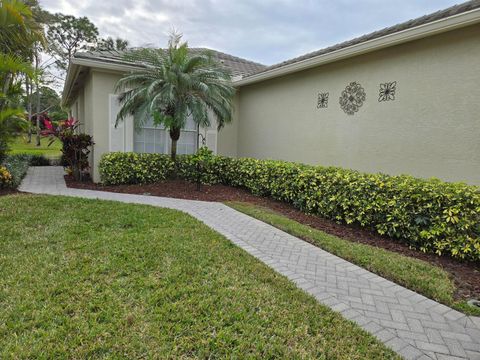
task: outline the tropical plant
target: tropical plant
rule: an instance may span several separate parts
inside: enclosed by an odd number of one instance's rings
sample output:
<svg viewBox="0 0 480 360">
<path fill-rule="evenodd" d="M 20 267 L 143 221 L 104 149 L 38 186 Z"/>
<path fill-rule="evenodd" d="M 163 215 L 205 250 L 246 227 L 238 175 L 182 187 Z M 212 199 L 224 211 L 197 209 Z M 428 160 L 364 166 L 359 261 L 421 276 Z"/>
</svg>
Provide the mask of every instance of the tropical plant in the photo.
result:
<svg viewBox="0 0 480 360">
<path fill-rule="evenodd" d="M 38 74 L 32 67 L 31 61 L 37 48 L 36 43 L 44 47 L 45 41 L 41 24 L 37 22 L 30 6 L 19 0 L 1 0 L 0 5 L 0 157 L 4 157 L 8 139 L 25 125 L 24 112 L 20 107 L 23 89 L 21 85 L 22 81 L 35 80 Z"/>
<path fill-rule="evenodd" d="M 94 144 L 93 139 L 90 135 L 82 133 L 79 134 L 75 133 L 73 129 L 68 129 L 61 132 L 59 138 L 62 143 L 62 163 L 73 176 L 77 180 L 82 180 L 85 172 L 87 171 L 89 167 L 88 156 L 91 151 L 91 149 Z"/>
<path fill-rule="evenodd" d="M 18 56 L 24 55 L 30 50 L 33 43 L 38 42 L 45 44 L 45 40 L 41 23 L 37 22 L 30 6 L 19 0 L 2 0 L 0 3 L 0 49 L 3 54 L 14 54 Z"/>
<path fill-rule="evenodd" d="M 117 117 L 117 123 L 132 114 L 137 127 L 152 118 L 155 125 L 164 125 L 169 132 L 171 140 L 171 159 L 176 160 L 177 142 L 189 116 L 198 125 L 206 127 L 211 125 L 210 111 L 215 117 L 219 129 L 232 120 L 232 101 L 234 90 L 228 70 L 215 60 L 211 52 L 190 50 L 186 42 L 181 43 L 181 35 L 173 34 L 170 38 L 167 49 L 142 49 L 129 52 L 125 55 L 125 60 L 143 65 L 139 70 L 129 73 L 119 80 L 116 86 L 116 91 L 121 92 L 120 97 L 121 108 Z"/>
</svg>

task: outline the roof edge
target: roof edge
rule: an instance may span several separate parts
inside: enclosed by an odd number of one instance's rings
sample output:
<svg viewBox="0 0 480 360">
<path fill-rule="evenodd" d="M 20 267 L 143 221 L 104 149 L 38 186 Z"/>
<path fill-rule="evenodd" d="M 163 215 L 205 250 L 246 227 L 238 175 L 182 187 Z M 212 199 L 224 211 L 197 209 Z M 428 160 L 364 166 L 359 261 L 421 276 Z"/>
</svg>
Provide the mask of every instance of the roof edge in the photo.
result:
<svg viewBox="0 0 480 360">
<path fill-rule="evenodd" d="M 89 59 L 83 58 L 77 58 L 73 57 L 70 61 L 65 82 L 64 88 L 62 92 L 62 97 L 61 102 L 63 106 L 68 106 L 72 87 L 78 75 L 80 67 L 87 67 L 91 68 L 108 70 L 113 71 L 125 72 L 137 70 L 142 66 L 138 65 L 128 65 L 123 63 L 107 62 L 100 60 Z"/>
<path fill-rule="evenodd" d="M 420 39 L 475 24 L 480 22 L 480 7 L 466 12 L 458 14 L 414 27 L 373 39 L 357 44 L 324 54 L 318 55 L 314 57 L 289 64 L 248 76 L 234 82 L 235 86 L 239 87 L 263 81 L 316 67 L 322 65 L 357 56 L 385 48 Z"/>
</svg>

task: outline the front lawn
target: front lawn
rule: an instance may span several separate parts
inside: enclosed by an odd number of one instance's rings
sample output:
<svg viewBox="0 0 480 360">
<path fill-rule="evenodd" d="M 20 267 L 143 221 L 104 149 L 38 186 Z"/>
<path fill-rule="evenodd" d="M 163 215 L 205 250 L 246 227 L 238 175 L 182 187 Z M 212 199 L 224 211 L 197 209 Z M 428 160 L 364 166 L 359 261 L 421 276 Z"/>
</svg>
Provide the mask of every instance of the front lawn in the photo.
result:
<svg viewBox="0 0 480 360">
<path fill-rule="evenodd" d="M 362 359 L 379 359 L 396 358 L 393 353 L 361 329 L 318 303 L 291 283 L 198 221 L 180 212 L 146 206 L 61 197 L 17 195 L 0 197 L 0 349 L 0 358 L 277 358 Z"/>
<path fill-rule="evenodd" d="M 41 137 L 41 146 L 36 146 L 36 142 L 35 135 L 33 135 L 31 143 L 27 143 L 27 135 L 20 135 L 15 138 L 9 145 L 9 154 L 23 154 L 38 155 L 42 155 L 48 158 L 59 158 L 61 155 L 61 150 L 62 146 L 61 142 L 57 140 L 49 146 L 50 138 L 45 137 Z"/>
</svg>

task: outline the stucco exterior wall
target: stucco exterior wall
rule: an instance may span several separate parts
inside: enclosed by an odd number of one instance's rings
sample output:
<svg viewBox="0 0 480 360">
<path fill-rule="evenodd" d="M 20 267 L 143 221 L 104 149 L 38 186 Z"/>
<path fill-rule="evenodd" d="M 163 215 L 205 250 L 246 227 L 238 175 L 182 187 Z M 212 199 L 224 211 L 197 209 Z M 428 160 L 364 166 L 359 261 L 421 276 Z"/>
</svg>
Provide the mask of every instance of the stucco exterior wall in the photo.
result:
<svg viewBox="0 0 480 360">
<path fill-rule="evenodd" d="M 218 132 L 217 141 L 217 153 L 226 156 L 237 157 L 238 135 L 239 113 L 238 109 L 239 105 L 239 94 L 237 90 L 233 103 L 233 107 L 232 122 L 226 125 Z"/>
<path fill-rule="evenodd" d="M 219 136 L 219 153 L 234 154 L 236 133 L 237 156 L 279 159 L 315 164 L 340 166 L 368 172 L 405 173 L 420 177 L 437 177 L 449 181 L 463 181 L 480 186 L 480 25 L 466 28 L 390 48 L 309 70 L 243 87 L 239 91 L 237 110 L 238 123 Z M 360 83 L 366 91 L 366 101 L 356 114 L 348 115 L 340 108 L 339 98 L 346 85 L 353 81 Z M 394 101 L 378 102 L 379 83 L 397 81 L 396 97 Z M 329 92 L 328 108 L 317 110 L 317 96 L 318 92 Z"/>
<path fill-rule="evenodd" d="M 92 167 L 93 179 L 96 183 L 100 181 L 100 177 L 98 171 L 98 165 L 103 154 L 109 152 L 109 139 L 110 135 L 109 130 L 110 123 L 109 110 L 109 95 L 114 93 L 114 88 L 117 81 L 121 78 L 121 74 L 117 73 L 108 73 L 108 72 L 92 70 L 92 107 L 93 111 L 92 116 L 92 130 L 93 139 L 95 143 L 92 160 Z"/>
</svg>

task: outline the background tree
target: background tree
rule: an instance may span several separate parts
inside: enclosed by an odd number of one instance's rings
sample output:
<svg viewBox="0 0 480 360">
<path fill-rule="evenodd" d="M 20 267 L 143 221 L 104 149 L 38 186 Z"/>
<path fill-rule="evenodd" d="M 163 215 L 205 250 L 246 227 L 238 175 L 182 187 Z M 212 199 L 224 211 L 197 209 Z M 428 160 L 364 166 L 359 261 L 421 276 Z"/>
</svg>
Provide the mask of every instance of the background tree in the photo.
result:
<svg viewBox="0 0 480 360">
<path fill-rule="evenodd" d="M 209 112 L 214 114 L 219 128 L 231 121 L 232 109 L 232 99 L 235 91 L 232 85 L 230 73 L 219 63 L 215 60 L 210 52 L 193 53 L 189 50 L 186 42 L 181 43 L 181 35 L 173 34 L 169 41 L 167 49 L 143 49 L 130 52 L 125 55 L 125 60 L 143 63 L 145 67 L 137 71 L 128 74 L 118 81 L 115 90 L 121 92 L 120 98 L 121 108 L 117 117 L 117 122 L 124 120 L 126 116 L 133 115 L 135 122 L 141 124 L 153 117 L 155 125 L 163 124 L 169 132 L 171 140 L 171 158 L 175 160 L 177 149 L 177 142 L 189 116 L 193 117 L 195 124 L 206 127 L 211 125 Z"/>
<path fill-rule="evenodd" d="M 23 90 L 22 83 L 25 79 L 32 80 L 37 78 L 36 73 L 33 69 L 31 63 L 34 52 L 35 44 L 45 45 L 42 25 L 37 22 L 30 7 L 21 1 L 17 0 L 1 0 L 0 5 L 0 157 L 4 156 L 7 146 L 7 142 L 25 122 L 24 116 L 25 110 L 21 108 L 20 98 Z"/>
<path fill-rule="evenodd" d="M 61 100 L 60 97 L 55 90 L 50 87 L 46 86 L 40 86 L 39 91 L 36 90 L 32 95 L 35 99 L 39 95 L 41 112 L 57 112 L 62 110 L 60 103 Z M 37 92 L 41 92 L 38 94 Z"/>
<path fill-rule="evenodd" d="M 100 39 L 96 47 L 96 50 L 105 51 L 103 50 L 126 51 L 128 48 L 129 44 L 128 40 L 126 40 L 119 38 L 114 39 L 111 37 L 107 37 L 109 38 Z"/>
<path fill-rule="evenodd" d="M 98 30 L 94 24 L 86 17 L 75 17 L 71 15 L 66 15 L 58 13 L 54 15 L 54 21 L 49 25 L 47 33 L 47 38 L 49 42 L 49 53 L 55 57 L 58 68 L 65 71 L 68 67 L 69 61 L 76 52 L 80 50 L 86 50 L 97 44 Z"/>
</svg>

